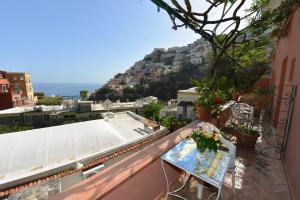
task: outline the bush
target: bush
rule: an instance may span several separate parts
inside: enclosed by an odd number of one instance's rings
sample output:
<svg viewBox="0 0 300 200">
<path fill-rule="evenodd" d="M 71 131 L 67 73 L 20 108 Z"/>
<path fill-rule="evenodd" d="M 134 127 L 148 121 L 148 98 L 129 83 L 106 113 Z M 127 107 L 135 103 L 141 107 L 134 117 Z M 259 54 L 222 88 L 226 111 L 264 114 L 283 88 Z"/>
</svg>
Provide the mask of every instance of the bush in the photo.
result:
<svg viewBox="0 0 300 200">
<path fill-rule="evenodd" d="M 10 133 L 13 132 L 17 132 L 21 131 L 30 130 L 34 128 L 30 126 L 12 126 L 0 125 L 0 134 Z"/>
<path fill-rule="evenodd" d="M 160 122 L 161 122 L 161 125 L 167 128 L 168 128 L 169 131 L 172 132 L 186 125 L 192 121 L 190 120 L 186 120 L 173 117 L 166 116 L 162 118 Z"/>
<path fill-rule="evenodd" d="M 80 97 L 83 99 L 87 98 L 89 94 L 89 91 L 87 90 L 81 90 L 80 93 Z"/>
<path fill-rule="evenodd" d="M 62 97 L 45 97 L 43 98 L 38 100 L 37 105 L 61 105 L 62 103 L 62 99 L 63 101 Z"/>
<path fill-rule="evenodd" d="M 45 96 L 44 92 L 34 92 L 34 96 L 37 96 L 39 100 L 40 99 L 43 98 L 44 96 L 45 98 Z"/>
<path fill-rule="evenodd" d="M 149 119 L 154 120 L 158 122 L 160 117 L 161 104 L 158 101 L 157 103 L 153 102 L 149 104 L 150 105 L 145 106 L 144 113 L 145 117 Z"/>
</svg>

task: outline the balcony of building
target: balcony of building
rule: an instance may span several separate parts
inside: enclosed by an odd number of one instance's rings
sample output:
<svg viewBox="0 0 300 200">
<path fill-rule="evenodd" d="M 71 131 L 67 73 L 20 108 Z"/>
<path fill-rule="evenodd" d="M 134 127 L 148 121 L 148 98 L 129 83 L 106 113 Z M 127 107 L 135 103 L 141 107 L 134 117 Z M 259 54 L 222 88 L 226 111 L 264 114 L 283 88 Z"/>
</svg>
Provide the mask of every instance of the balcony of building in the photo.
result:
<svg viewBox="0 0 300 200">
<path fill-rule="evenodd" d="M 107 200 L 126 199 L 134 200 L 143 199 L 147 200 L 156 199 L 162 200 L 169 199 L 177 199 L 177 197 L 166 196 L 167 188 L 160 160 L 161 156 L 181 141 L 188 137 L 198 121 L 194 121 L 188 125 L 130 154 L 126 157 L 118 160 L 108 167 L 91 177 L 82 181 L 63 192 L 52 196 L 51 199 L 103 199 Z M 287 179 L 281 162 L 275 154 L 278 153 L 276 149 L 271 143 L 273 141 L 267 129 L 262 129 L 260 137 L 257 142 L 255 151 L 247 148 L 237 146 L 237 153 L 235 162 L 236 166 L 235 193 L 232 192 L 232 181 L 230 172 L 226 175 L 222 189 L 221 195 L 222 199 L 254 199 L 258 200 L 262 199 L 291 199 Z M 197 199 L 197 187 L 199 183 L 204 183 L 192 176 L 187 176 L 179 169 L 167 163 L 166 170 L 168 178 L 172 183 L 171 190 L 174 190 L 180 186 L 184 180 L 188 179 L 186 186 L 178 194 L 188 199 Z M 207 185 L 210 189 L 204 189 L 203 194 L 203 199 L 211 198 L 209 199 L 216 199 L 216 189 Z M 228 133 L 224 135 L 235 144 L 235 137 Z"/>
</svg>

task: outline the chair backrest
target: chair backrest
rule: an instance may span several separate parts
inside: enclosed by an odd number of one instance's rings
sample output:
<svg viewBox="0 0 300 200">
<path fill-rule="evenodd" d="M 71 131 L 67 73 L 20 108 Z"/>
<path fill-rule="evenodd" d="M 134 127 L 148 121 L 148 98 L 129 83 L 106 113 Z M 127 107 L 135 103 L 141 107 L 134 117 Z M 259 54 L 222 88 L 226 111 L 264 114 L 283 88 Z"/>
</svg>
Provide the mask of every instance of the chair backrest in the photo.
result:
<svg viewBox="0 0 300 200">
<path fill-rule="evenodd" d="M 238 124 L 246 122 L 251 122 L 253 121 L 253 117 L 254 109 L 253 107 L 245 103 L 236 103 L 231 106 L 231 108 L 232 116 L 233 120 L 237 122 Z M 249 114 L 246 114 L 247 113 Z"/>
</svg>

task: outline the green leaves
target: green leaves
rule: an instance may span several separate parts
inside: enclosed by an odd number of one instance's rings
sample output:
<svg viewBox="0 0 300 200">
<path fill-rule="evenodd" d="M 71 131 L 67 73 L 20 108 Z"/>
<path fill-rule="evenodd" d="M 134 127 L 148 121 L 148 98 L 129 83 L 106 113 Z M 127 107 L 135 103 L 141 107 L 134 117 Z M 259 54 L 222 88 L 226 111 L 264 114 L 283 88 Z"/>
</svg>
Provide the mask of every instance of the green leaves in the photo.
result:
<svg viewBox="0 0 300 200">
<path fill-rule="evenodd" d="M 201 134 L 197 131 L 193 131 L 192 136 L 191 134 L 192 139 L 196 142 L 197 147 L 202 153 L 207 149 L 209 149 L 211 152 L 212 150 L 216 152 L 218 147 L 219 141 L 216 141 L 212 138 L 208 138 Z"/>
<path fill-rule="evenodd" d="M 21 131 L 30 130 L 34 128 L 30 126 L 10 126 L 0 125 L 0 134 L 10 133 L 13 132 L 17 132 Z"/>
<path fill-rule="evenodd" d="M 145 107 L 144 112 L 145 117 L 149 119 L 154 120 L 158 122 L 160 117 L 161 104 L 158 102 L 151 102 L 150 104 Z"/>
<path fill-rule="evenodd" d="M 166 116 L 161 119 L 161 125 L 167 128 L 168 128 L 169 131 L 172 132 L 188 124 L 189 122 L 190 124 L 190 120 L 179 119 L 174 117 L 173 117 Z"/>
</svg>

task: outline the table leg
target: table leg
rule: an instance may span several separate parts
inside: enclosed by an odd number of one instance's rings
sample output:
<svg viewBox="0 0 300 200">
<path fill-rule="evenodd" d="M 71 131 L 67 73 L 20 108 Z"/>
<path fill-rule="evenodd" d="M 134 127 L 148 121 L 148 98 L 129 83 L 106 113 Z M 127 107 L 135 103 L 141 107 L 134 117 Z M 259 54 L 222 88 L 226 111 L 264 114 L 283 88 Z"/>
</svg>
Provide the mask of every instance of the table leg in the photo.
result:
<svg viewBox="0 0 300 200">
<path fill-rule="evenodd" d="M 161 163 L 162 167 L 166 182 L 167 186 L 167 192 L 166 197 L 168 197 L 168 195 L 177 197 L 178 198 L 185 200 L 187 200 L 187 199 L 179 195 L 173 193 L 175 193 L 179 191 L 184 188 L 184 187 L 186 184 L 188 180 L 189 179 L 184 180 L 184 182 L 182 186 L 177 189 L 173 191 L 170 191 L 170 190 L 169 186 L 170 187 L 168 179 L 166 173 L 163 163 L 163 159 L 161 159 Z"/>
<path fill-rule="evenodd" d="M 203 195 L 203 185 L 202 184 L 198 184 L 197 189 L 197 198 L 201 200 Z"/>
<path fill-rule="evenodd" d="M 221 193 L 221 188 L 218 188 L 218 194 L 216 200 L 219 200 Z"/>
</svg>

